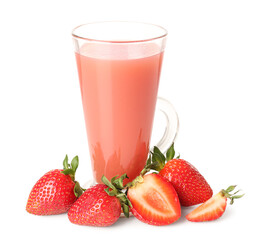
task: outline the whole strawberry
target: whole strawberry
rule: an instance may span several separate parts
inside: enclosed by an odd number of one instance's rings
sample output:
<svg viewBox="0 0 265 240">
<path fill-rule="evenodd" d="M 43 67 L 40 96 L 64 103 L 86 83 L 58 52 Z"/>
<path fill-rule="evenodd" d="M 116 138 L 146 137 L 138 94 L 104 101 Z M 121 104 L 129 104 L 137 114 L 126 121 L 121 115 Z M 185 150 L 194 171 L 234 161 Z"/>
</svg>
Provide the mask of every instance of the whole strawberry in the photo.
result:
<svg viewBox="0 0 265 240">
<path fill-rule="evenodd" d="M 123 189 L 123 180 L 128 177 L 124 174 L 120 179 L 112 178 L 111 182 L 108 181 L 104 175 L 102 178 L 102 182 L 106 184 L 98 184 L 86 190 L 72 206 L 68 212 L 68 217 L 70 221 L 75 224 L 90 226 L 95 226 L 102 227 L 109 226 L 113 224 L 119 219 L 121 212 L 121 206 L 126 217 L 130 216 L 129 215 L 129 211 L 128 200 L 125 194 L 118 189 Z"/>
<path fill-rule="evenodd" d="M 68 213 L 68 217 L 71 222 L 75 224 L 83 225 L 96 226 L 107 226 L 111 225 L 117 221 L 121 213 L 121 206 L 119 201 L 115 196 L 110 196 L 105 192 L 106 186 L 103 184 L 98 184 L 86 190 L 81 196 L 73 205 L 70 209 Z"/>
<path fill-rule="evenodd" d="M 182 206 L 190 206 L 205 202 L 212 197 L 213 192 L 210 186 L 205 179 L 199 172 L 195 167 L 188 162 L 182 159 L 172 159 L 166 163 L 163 169 L 158 174 L 162 176 L 171 182 L 178 194 L 180 202 Z"/>
<path fill-rule="evenodd" d="M 186 161 L 182 159 L 177 158 L 173 159 L 175 154 L 173 143 L 172 146 L 168 150 L 165 157 L 157 147 L 154 147 L 152 154 L 152 158 L 149 158 L 149 162 L 150 168 L 158 171 L 160 175 L 169 181 L 173 185 L 175 189 L 178 194 L 179 199 L 182 206 L 190 206 L 205 202 L 212 197 L 213 192 L 210 186 L 205 179 L 193 165 Z"/>
<path fill-rule="evenodd" d="M 68 211 L 69 209 L 79 196 L 83 192 L 78 182 L 75 181 L 75 173 L 78 166 L 78 156 L 74 157 L 70 166 L 68 163 L 68 159 L 67 154 L 63 162 L 64 170 L 60 169 L 52 170 L 48 172 L 37 181 L 30 192 L 26 207 L 26 210 L 30 213 L 37 215 L 49 215 L 60 214 Z"/>
</svg>

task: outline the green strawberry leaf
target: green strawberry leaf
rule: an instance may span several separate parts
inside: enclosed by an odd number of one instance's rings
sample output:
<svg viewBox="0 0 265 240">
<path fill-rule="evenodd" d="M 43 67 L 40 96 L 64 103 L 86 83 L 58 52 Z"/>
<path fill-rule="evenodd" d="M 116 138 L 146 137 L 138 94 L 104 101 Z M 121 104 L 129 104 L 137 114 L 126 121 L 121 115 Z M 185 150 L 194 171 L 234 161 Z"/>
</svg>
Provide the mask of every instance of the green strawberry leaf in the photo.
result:
<svg viewBox="0 0 265 240">
<path fill-rule="evenodd" d="M 70 165 L 68 163 L 68 155 L 66 155 L 64 160 L 63 163 L 63 169 L 68 169 Z"/>
<path fill-rule="evenodd" d="M 225 191 L 228 193 L 232 191 L 236 188 L 236 185 L 232 185 L 228 187 Z"/>
<path fill-rule="evenodd" d="M 83 190 L 80 185 L 79 182 L 75 182 L 74 191 L 74 193 L 76 197 L 80 197 L 83 193 Z"/>
<path fill-rule="evenodd" d="M 146 165 L 152 164 L 151 163 L 151 158 L 152 160 L 150 153 L 149 156 L 147 160 Z"/>
<path fill-rule="evenodd" d="M 115 189 L 115 188 L 109 180 L 103 175 L 101 179 L 101 180 L 104 184 L 110 188 Z M 114 179 L 116 178 L 115 176 Z"/>
<path fill-rule="evenodd" d="M 175 154 L 174 145 L 174 141 L 168 150 L 167 149 L 166 156 L 166 160 L 168 161 L 174 158 Z"/>
<path fill-rule="evenodd" d="M 160 154 L 153 152 L 152 155 L 152 169 L 155 170 L 159 171 L 164 168 L 165 163 L 164 159 L 162 159 Z"/>
<path fill-rule="evenodd" d="M 72 159 L 71 164 L 71 168 L 74 172 L 75 173 L 77 169 L 79 164 L 79 160 L 78 156 L 76 156 Z"/>
<path fill-rule="evenodd" d="M 125 217 L 129 218 L 129 211 L 130 209 L 128 205 L 124 203 L 121 203 L 121 205 L 123 212 L 125 216 Z"/>
<path fill-rule="evenodd" d="M 154 155 L 155 153 L 158 157 L 159 156 L 161 163 L 164 164 L 166 159 L 164 155 L 159 149 L 158 147 L 154 146 L 153 153 L 154 151 Z"/>
<path fill-rule="evenodd" d="M 117 194 L 113 191 L 110 191 L 110 188 L 107 188 L 103 190 L 110 196 L 114 196 Z"/>
<path fill-rule="evenodd" d="M 123 182 L 124 179 L 129 177 L 126 175 L 128 174 L 123 174 L 121 177 L 116 179 L 117 176 L 111 179 L 111 183 L 118 189 L 120 190 L 124 189 Z"/>
<path fill-rule="evenodd" d="M 74 176 L 75 174 L 75 172 L 71 169 L 66 169 L 62 171 L 63 174 L 68 175 Z"/>
<path fill-rule="evenodd" d="M 161 159 L 161 156 L 157 153 L 153 152 L 152 155 L 152 163 L 156 162 L 162 165 L 163 163 L 163 159 Z"/>
<path fill-rule="evenodd" d="M 234 199 L 238 199 L 244 196 L 246 194 L 241 194 L 243 195 L 234 195 L 233 197 Z"/>
</svg>

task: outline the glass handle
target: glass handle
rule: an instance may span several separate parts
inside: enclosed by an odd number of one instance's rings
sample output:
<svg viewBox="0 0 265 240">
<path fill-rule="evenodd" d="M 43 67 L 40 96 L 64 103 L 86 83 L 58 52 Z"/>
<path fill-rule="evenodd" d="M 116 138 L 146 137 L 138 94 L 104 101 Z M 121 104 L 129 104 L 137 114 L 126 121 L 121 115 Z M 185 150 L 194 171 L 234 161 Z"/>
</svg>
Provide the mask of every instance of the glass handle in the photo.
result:
<svg viewBox="0 0 265 240">
<path fill-rule="evenodd" d="M 159 97 L 158 96 L 156 107 L 163 113 L 166 118 L 166 121 L 167 125 L 165 129 L 164 133 L 161 139 L 156 145 L 160 150 L 163 153 L 167 152 L 166 151 L 171 145 L 175 140 L 177 136 L 179 128 L 179 121 L 177 113 L 174 107 L 170 102 L 163 98 Z"/>
</svg>

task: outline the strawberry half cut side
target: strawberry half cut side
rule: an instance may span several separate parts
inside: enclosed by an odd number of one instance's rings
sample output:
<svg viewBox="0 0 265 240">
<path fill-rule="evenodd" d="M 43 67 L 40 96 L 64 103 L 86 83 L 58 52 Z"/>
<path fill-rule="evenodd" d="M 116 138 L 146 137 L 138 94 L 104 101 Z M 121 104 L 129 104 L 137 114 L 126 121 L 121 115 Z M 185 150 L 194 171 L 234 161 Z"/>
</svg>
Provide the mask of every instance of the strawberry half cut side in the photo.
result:
<svg viewBox="0 0 265 240">
<path fill-rule="evenodd" d="M 236 185 L 232 185 L 225 190 L 224 189 L 212 197 L 204 203 L 195 209 L 186 216 L 186 219 L 193 222 L 198 222 L 211 221 L 217 219 L 221 217 L 225 211 L 227 204 L 227 198 L 231 199 L 230 204 L 234 204 L 234 199 L 236 199 L 240 198 L 244 196 L 244 194 L 240 195 L 236 195 L 239 191 L 234 192 L 236 193 L 230 193 L 235 189 Z"/>
<path fill-rule="evenodd" d="M 132 205 L 131 210 L 134 216 L 143 222 L 153 225 L 167 225 L 172 223 L 178 220 L 181 215 L 180 203 L 176 192 L 173 186 L 162 177 L 156 174 L 152 173 L 139 178 L 134 185 L 129 188 L 127 195 Z"/>
</svg>

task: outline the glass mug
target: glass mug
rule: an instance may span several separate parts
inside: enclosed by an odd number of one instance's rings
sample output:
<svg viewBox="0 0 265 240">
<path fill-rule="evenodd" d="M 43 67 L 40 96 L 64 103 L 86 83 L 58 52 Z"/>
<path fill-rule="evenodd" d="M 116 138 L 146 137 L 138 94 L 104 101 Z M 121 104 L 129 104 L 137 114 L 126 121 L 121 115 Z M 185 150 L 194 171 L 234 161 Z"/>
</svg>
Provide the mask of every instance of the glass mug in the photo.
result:
<svg viewBox="0 0 265 240">
<path fill-rule="evenodd" d="M 157 145 L 163 153 L 170 146 L 175 139 L 178 129 L 178 117 L 172 105 L 164 99 L 157 97 L 161 67 L 166 41 L 167 32 L 164 28 L 151 24 L 132 22 L 97 22 L 77 26 L 72 33 L 74 43 L 84 114 L 94 180 L 99 183 L 103 174 L 109 179 L 127 173 L 129 179 L 125 183 L 134 179 L 144 167 L 147 159 L 156 105 L 166 115 L 167 125 L 163 136 Z"/>
</svg>

